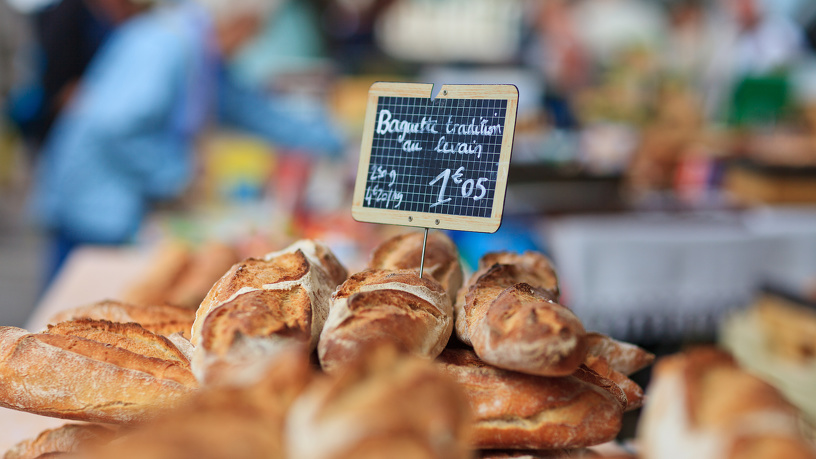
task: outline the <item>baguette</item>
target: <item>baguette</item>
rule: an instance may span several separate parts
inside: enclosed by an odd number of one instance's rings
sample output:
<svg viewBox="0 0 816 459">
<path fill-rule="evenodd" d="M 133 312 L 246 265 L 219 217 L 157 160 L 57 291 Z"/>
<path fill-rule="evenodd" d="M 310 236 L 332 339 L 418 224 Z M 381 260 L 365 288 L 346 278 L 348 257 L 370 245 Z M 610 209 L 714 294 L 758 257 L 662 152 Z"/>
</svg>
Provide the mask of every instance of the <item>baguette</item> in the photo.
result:
<svg viewBox="0 0 816 459">
<path fill-rule="evenodd" d="M 240 260 L 235 249 L 227 244 L 213 241 L 207 243 L 193 253 L 189 264 L 176 282 L 167 289 L 163 302 L 195 310 L 199 305 L 214 283 L 234 264 Z"/>
<path fill-rule="evenodd" d="M 198 385 L 183 354 L 165 338 L 151 333 L 134 324 L 117 324 L 99 321 L 80 321 L 64 323 L 50 328 L 48 332 L 35 334 L 13 327 L 0 327 L 0 406 L 47 416 L 92 422 L 125 423 L 143 420 L 156 414 L 158 410 L 174 406 L 181 402 Z"/>
<path fill-rule="evenodd" d="M 414 270 L 387 270 L 369 269 L 351 276 L 334 294 L 328 318 L 321 334 L 318 346 L 318 355 L 323 369 L 328 372 L 350 364 L 369 348 L 386 344 L 395 346 L 399 350 L 432 360 L 441 353 L 452 333 L 453 315 L 450 300 L 442 286 L 432 278 L 420 278 Z"/>
<path fill-rule="evenodd" d="M 579 319 L 567 308 L 554 302 L 546 291 L 525 282 L 536 282 L 536 277 L 517 265 L 493 264 L 469 286 L 461 304 L 457 305 L 456 326 L 457 334 L 462 341 L 473 346 L 480 358 L 493 365 L 507 369 L 545 376 L 565 376 L 571 374 L 583 361 L 586 355 L 585 331 Z"/>
<path fill-rule="evenodd" d="M 300 241 L 282 251 L 270 253 L 262 259 L 249 259 L 232 267 L 211 289 L 198 311 L 192 330 L 192 343 L 196 346 L 193 354 L 193 368 L 199 380 L 208 381 L 208 371 L 215 366 L 237 368 L 269 353 L 274 353 L 277 348 L 294 343 L 306 344 L 310 352 L 315 349 L 329 309 L 331 293 L 336 288 L 336 280 L 345 277 L 345 269 L 324 245 L 310 241 Z"/>
<path fill-rule="evenodd" d="M 484 449 L 571 449 L 585 447 L 609 441 L 615 438 L 621 427 L 622 419 L 622 405 L 610 392 L 573 376 L 559 377 L 543 377 L 504 370 L 487 364 L 469 350 L 448 348 L 442 353 L 438 360 L 444 372 L 454 378 L 463 388 L 475 417 L 472 438 L 473 447 Z"/>
<path fill-rule="evenodd" d="M 423 275 L 429 275 L 441 284 L 448 293 L 451 302 L 455 301 L 457 292 L 461 288 L 463 280 L 463 271 L 459 259 L 458 249 L 451 239 L 442 232 L 437 231 L 429 233 L 426 246 Z M 399 235 L 387 240 L 374 249 L 367 267 L 371 269 L 384 269 L 389 270 L 408 269 L 419 270 L 422 260 L 424 234 L 413 232 Z"/>
<path fill-rule="evenodd" d="M 146 329 L 154 333 L 166 336 L 179 333 L 189 340 L 191 330 L 195 316 L 195 312 L 189 309 L 165 304 L 155 305 L 136 305 L 113 300 L 104 300 L 99 302 L 88 305 L 62 311 L 56 314 L 49 320 L 49 324 L 56 324 L 62 322 L 81 319 L 106 320 L 111 322 L 126 323 L 132 322 L 137 323 Z"/>
<path fill-rule="evenodd" d="M 587 345 L 587 354 L 590 356 L 603 357 L 607 362 L 611 369 L 624 375 L 628 376 L 652 364 L 656 356 L 633 344 L 627 343 L 613 339 L 600 333 L 593 332 L 586 335 Z"/>
<path fill-rule="evenodd" d="M 75 453 L 107 443 L 116 437 L 116 429 L 98 424 L 67 424 L 58 428 L 45 430 L 35 438 L 22 441 L 14 446 L 5 453 L 2 459 L 32 459 L 46 457 L 46 455 L 61 455 L 65 453 Z"/>
<path fill-rule="evenodd" d="M 268 254 L 262 259 L 250 258 L 235 265 L 214 284 L 197 310 L 191 338 L 192 345 L 199 346 L 201 339 L 201 329 L 204 325 L 205 318 L 213 309 L 243 293 L 254 290 L 282 290 L 289 289 L 296 285 L 303 287 L 310 297 L 312 317 L 310 321 L 314 347 L 328 312 L 329 299 L 339 280 L 345 278 L 346 271 L 326 246 L 316 241 L 301 240 L 281 251 Z"/>
</svg>

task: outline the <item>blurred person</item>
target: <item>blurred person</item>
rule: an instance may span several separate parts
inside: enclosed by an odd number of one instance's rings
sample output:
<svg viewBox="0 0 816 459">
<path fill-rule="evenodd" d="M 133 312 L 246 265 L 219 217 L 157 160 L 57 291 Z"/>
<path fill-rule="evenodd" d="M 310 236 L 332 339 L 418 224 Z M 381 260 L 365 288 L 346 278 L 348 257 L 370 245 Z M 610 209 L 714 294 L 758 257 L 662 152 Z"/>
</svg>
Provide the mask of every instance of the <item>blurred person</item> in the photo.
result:
<svg viewBox="0 0 816 459">
<path fill-rule="evenodd" d="M 44 145 L 32 201 L 34 216 L 53 234 L 54 248 L 49 278 L 54 275 L 71 250 L 79 244 L 123 244 L 133 240 L 145 215 L 156 201 L 177 198 L 184 192 L 194 173 L 194 143 L 209 122 L 216 117 L 226 124 L 234 125 L 289 149 L 333 155 L 341 153 L 342 143 L 324 115 L 306 119 L 294 116 L 268 95 L 236 85 L 222 64 L 260 29 L 277 2 L 267 0 L 176 0 L 131 18 L 116 30 L 93 60 L 74 97 L 58 119 Z"/>
<path fill-rule="evenodd" d="M 17 88 L 11 110 L 12 117 L 31 146 L 30 151 L 36 153 L 60 111 L 69 101 L 78 82 L 96 52 L 114 28 L 136 14 L 149 7 L 151 0 L 58 0 L 40 6 L 30 13 L 30 22 L 33 27 L 36 47 L 31 58 L 37 74 Z"/>
<path fill-rule="evenodd" d="M 785 73 L 802 55 L 805 43 L 803 29 L 788 17 L 776 13 L 758 0 L 720 0 L 721 9 L 717 34 L 712 41 L 712 53 L 704 76 L 706 105 L 707 112 L 710 117 L 722 119 L 742 116 L 733 113 L 740 108 L 733 105 L 742 103 L 734 99 L 742 84 L 769 77 L 776 80 L 767 89 L 784 97 L 784 85 Z M 760 100 L 757 104 L 783 105 L 784 101 Z M 771 112 L 776 107 L 770 107 Z M 759 84 L 770 83 L 766 81 Z"/>
</svg>

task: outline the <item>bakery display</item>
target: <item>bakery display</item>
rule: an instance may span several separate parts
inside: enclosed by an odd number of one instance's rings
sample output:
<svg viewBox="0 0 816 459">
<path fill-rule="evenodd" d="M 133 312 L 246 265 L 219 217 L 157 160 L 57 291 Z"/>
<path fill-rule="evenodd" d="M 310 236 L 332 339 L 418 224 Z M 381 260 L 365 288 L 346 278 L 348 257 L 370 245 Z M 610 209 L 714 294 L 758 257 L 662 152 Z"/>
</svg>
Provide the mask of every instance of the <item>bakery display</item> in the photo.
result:
<svg viewBox="0 0 816 459">
<path fill-rule="evenodd" d="M 429 232 L 426 245 L 424 265 L 421 264 L 424 234 L 417 232 L 404 233 L 393 237 L 380 244 L 372 252 L 368 267 L 374 269 L 409 269 L 418 270 L 423 266 L 423 275 L 428 275 L 440 283 L 450 296 L 451 302 L 455 301 L 456 295 L 463 282 L 463 271 L 459 258 L 458 249 L 451 239 L 443 232 L 436 231 Z"/>
<path fill-rule="evenodd" d="M 120 323 L 137 323 L 146 329 L 160 335 L 169 336 L 177 332 L 189 340 L 195 314 L 193 310 L 167 304 L 147 305 L 132 304 L 114 300 L 104 300 L 92 304 L 69 309 L 60 312 L 49 318 L 49 324 L 57 324 L 61 322 L 83 319 L 103 320 Z"/>
<path fill-rule="evenodd" d="M 153 333 L 136 324 L 117 324 L 104 321 L 81 320 L 59 324 L 42 333 L 31 333 L 15 327 L 0 327 L 0 406 L 43 415 L 76 420 L 115 423 L 133 422 L 151 417 L 182 402 L 197 386 L 186 356 L 165 337 Z"/>
<path fill-rule="evenodd" d="M 369 269 L 353 275 L 337 289 L 332 298 L 331 308 L 318 344 L 318 354 L 322 368 L 329 372 L 350 364 L 371 348 L 383 345 L 391 345 L 403 352 L 430 359 L 439 355 L 451 336 L 453 325 L 453 312 L 449 297 L 440 283 L 428 277 L 420 278 L 417 272 L 409 269 L 396 270 Z"/>
</svg>

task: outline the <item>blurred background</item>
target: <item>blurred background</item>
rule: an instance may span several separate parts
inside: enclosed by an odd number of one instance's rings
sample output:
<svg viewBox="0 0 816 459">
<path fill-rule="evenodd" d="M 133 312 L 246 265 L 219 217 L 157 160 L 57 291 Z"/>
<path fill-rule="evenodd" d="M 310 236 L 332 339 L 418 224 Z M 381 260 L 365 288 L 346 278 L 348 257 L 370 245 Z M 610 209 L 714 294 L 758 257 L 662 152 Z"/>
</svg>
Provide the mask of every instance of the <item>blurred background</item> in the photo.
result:
<svg viewBox="0 0 816 459">
<path fill-rule="evenodd" d="M 368 88 L 374 81 L 516 84 L 520 100 L 503 226 L 496 235 L 450 232 L 471 270 L 486 251 L 538 249 L 553 257 L 558 269 L 565 301 L 590 328 L 658 350 L 688 343 L 751 339 L 750 325 L 732 320 L 761 306 L 795 311 L 792 321 L 813 320 L 816 287 L 816 2 L 799 0 L 244 0 L 234 3 L 216 0 L 0 0 L 0 323 L 22 326 L 42 304 L 73 306 L 115 293 L 143 274 L 169 244 L 200 255 L 220 243 L 238 256 L 258 255 L 301 237 L 323 238 L 353 271 L 363 266 L 373 245 L 404 229 L 353 222 L 350 209 Z M 812 359 L 816 353 L 816 333 L 807 332 L 792 347 L 793 359 Z"/>
</svg>

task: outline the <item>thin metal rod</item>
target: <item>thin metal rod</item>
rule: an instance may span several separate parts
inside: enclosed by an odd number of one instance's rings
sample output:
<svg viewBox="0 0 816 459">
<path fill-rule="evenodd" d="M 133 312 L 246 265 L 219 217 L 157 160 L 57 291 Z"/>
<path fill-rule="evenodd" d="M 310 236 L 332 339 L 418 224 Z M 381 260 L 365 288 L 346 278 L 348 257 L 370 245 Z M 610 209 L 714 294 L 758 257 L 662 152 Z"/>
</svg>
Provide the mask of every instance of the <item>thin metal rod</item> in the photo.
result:
<svg viewBox="0 0 816 459">
<path fill-rule="evenodd" d="M 424 267 L 424 263 L 426 247 L 427 240 L 429 229 L 430 228 L 425 228 L 424 231 L 424 236 L 422 250 L 420 266 L 419 277 L 422 278 Z"/>
</svg>

